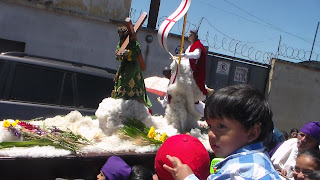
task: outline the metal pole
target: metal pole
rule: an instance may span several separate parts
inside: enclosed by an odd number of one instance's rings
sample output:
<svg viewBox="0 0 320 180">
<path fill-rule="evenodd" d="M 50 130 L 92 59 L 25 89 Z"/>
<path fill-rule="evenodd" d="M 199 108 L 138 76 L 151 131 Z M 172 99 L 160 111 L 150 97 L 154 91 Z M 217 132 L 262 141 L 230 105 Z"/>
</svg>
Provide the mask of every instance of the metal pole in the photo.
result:
<svg viewBox="0 0 320 180">
<path fill-rule="evenodd" d="M 159 11 L 160 3 L 161 0 L 151 0 L 150 5 L 149 12 L 149 16 L 148 21 L 147 28 L 154 29 L 156 28 L 156 25 Z"/>
<path fill-rule="evenodd" d="M 277 51 L 275 58 L 278 59 L 278 57 L 280 53 L 278 52 L 280 52 L 281 40 L 281 34 L 280 37 Z"/>
<path fill-rule="evenodd" d="M 310 50 L 310 55 L 309 60 L 310 62 L 312 54 L 314 45 L 316 38 L 318 30 L 318 29 L 320 22 L 318 22 L 315 35 L 313 42 L 311 52 Z"/>
</svg>

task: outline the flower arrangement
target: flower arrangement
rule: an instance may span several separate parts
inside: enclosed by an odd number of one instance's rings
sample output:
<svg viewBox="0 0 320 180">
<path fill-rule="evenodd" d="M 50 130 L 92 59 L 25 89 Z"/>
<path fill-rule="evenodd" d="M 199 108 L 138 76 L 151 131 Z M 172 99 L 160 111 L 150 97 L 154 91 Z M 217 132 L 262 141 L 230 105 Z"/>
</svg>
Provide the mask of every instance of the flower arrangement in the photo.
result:
<svg viewBox="0 0 320 180">
<path fill-rule="evenodd" d="M 50 145 L 59 148 L 70 150 L 75 153 L 79 153 L 82 146 L 91 144 L 91 142 L 85 138 L 79 135 L 75 134 L 71 130 L 65 131 L 61 130 L 54 126 L 50 127 L 46 127 L 45 124 L 42 129 L 38 126 L 33 125 L 27 122 L 23 121 L 16 120 L 15 122 L 11 123 L 6 119 L 3 123 L 3 127 L 7 130 L 13 133 L 20 141 L 6 141 L 0 143 L 0 149 L 4 148 L 17 147 L 43 146 Z"/>
<path fill-rule="evenodd" d="M 137 140 L 138 139 L 139 140 L 139 144 L 141 144 L 150 145 L 148 144 L 160 145 L 168 138 L 165 132 L 161 134 L 156 132 L 154 127 L 153 126 L 150 128 L 148 127 L 140 121 L 133 118 L 127 118 L 127 119 L 124 123 L 124 127 L 119 131 L 121 132 L 127 136 L 128 136 Z"/>
<path fill-rule="evenodd" d="M 152 126 L 149 131 L 147 137 L 153 139 L 160 141 L 163 143 L 168 137 L 167 137 L 166 133 L 162 133 L 162 135 L 159 135 L 161 134 L 155 132 L 155 128 Z"/>
</svg>

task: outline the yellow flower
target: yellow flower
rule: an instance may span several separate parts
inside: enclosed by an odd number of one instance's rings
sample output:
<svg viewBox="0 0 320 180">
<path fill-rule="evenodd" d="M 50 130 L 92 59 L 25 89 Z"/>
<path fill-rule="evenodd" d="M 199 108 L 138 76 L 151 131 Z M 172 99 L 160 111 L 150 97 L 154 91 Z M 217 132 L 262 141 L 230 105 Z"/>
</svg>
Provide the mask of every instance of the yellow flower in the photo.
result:
<svg viewBox="0 0 320 180">
<path fill-rule="evenodd" d="M 155 138 L 154 136 L 154 139 L 160 141 L 160 135 L 158 133 Z"/>
<path fill-rule="evenodd" d="M 160 141 L 163 142 L 167 139 L 167 137 L 166 133 L 163 133 L 161 137 L 160 136 Z"/>
<path fill-rule="evenodd" d="M 19 122 L 19 120 L 16 120 L 15 122 L 11 124 L 14 128 Z"/>
<path fill-rule="evenodd" d="M 148 135 L 148 138 L 154 139 L 156 135 L 155 130 L 156 129 L 152 126 L 149 131 L 147 137 Z"/>
<path fill-rule="evenodd" d="M 3 124 L 4 127 L 7 128 L 10 126 L 10 122 L 6 120 L 5 120 Z"/>
</svg>

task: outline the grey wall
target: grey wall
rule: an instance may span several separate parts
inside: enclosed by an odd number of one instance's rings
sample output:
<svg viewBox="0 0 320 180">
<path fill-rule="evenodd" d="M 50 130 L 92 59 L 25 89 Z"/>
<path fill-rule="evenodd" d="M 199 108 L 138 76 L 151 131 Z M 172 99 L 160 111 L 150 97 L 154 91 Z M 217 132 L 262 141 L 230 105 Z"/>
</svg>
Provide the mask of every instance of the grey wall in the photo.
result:
<svg viewBox="0 0 320 180">
<path fill-rule="evenodd" d="M 104 21 L 115 20 L 121 21 L 126 18 L 129 14 L 130 9 L 132 0 L 0 0 L 6 2 L 13 4 L 17 4 L 21 5 L 35 8 L 39 9 L 43 9 L 55 12 L 66 13 L 72 13 L 75 15 L 82 17 L 89 17 L 93 19 L 100 19 Z"/>
<path fill-rule="evenodd" d="M 115 47 L 118 39 L 116 29 L 117 25 L 101 21 L 84 18 L 76 16 L 68 15 L 41 9 L 9 3 L 0 2 L 0 37 L 7 40 L 21 41 L 26 43 L 25 52 L 39 55 L 46 56 L 96 65 L 107 67 L 116 68 L 118 63 L 114 59 L 114 52 L 112 51 Z"/>
<path fill-rule="evenodd" d="M 275 60 L 275 58 L 272 62 L 273 67 L 270 76 L 269 93 L 268 100 L 272 108 L 274 115 L 274 120 L 276 127 L 281 130 L 284 130 L 289 133 L 292 128 L 296 128 L 300 129 L 306 122 L 311 121 L 320 121 L 320 70 L 315 68 L 310 68 L 298 63 L 293 63 L 281 60 Z"/>
</svg>

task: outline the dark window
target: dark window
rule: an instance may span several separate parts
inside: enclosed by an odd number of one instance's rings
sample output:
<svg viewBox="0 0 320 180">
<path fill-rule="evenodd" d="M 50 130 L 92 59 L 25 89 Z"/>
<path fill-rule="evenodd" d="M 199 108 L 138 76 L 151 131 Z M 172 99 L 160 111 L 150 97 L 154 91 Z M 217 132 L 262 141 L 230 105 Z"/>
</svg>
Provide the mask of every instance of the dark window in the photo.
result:
<svg viewBox="0 0 320 180">
<path fill-rule="evenodd" d="M 68 106 L 74 106 L 74 91 L 73 87 L 72 74 L 67 72 L 63 82 L 63 86 L 61 98 L 61 105 Z"/>
<path fill-rule="evenodd" d="M 0 61 L 0 72 L 2 72 L 2 69 L 4 65 L 4 62 L 2 61 Z"/>
<path fill-rule="evenodd" d="M 15 51 L 24 52 L 25 48 L 25 43 L 23 42 L 13 41 L 5 39 L 0 38 L 0 52 L 6 52 Z"/>
<path fill-rule="evenodd" d="M 14 79 L 12 89 L 10 96 L 10 100 L 17 100 L 34 102 L 50 104 L 56 104 L 59 102 L 59 98 L 63 75 L 63 72 L 57 70 L 36 66 L 27 65 L 18 63 L 16 67 Z"/>
<path fill-rule="evenodd" d="M 90 75 L 82 74 L 77 74 L 77 83 L 78 99 L 78 103 L 80 107 L 89 108 L 94 108 L 94 109 L 98 108 L 99 103 L 105 98 L 110 96 L 111 91 L 113 88 L 113 80 L 111 79 L 100 77 Z"/>
<path fill-rule="evenodd" d="M 0 99 L 4 98 L 2 96 L 4 95 L 2 95 L 3 93 L 5 81 L 6 77 L 5 79 L 6 71 L 4 69 L 4 62 L 0 61 Z"/>
</svg>

